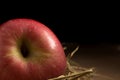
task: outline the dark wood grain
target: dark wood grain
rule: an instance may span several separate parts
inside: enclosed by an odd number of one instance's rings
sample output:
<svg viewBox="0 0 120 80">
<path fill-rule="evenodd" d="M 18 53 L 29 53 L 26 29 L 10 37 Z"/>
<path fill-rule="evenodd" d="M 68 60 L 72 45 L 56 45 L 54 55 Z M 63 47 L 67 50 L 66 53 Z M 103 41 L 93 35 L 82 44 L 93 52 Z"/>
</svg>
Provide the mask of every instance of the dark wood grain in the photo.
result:
<svg viewBox="0 0 120 80">
<path fill-rule="evenodd" d="M 66 43 L 66 46 L 68 46 L 68 52 L 66 49 L 66 54 L 70 52 L 75 49 L 75 46 L 79 45 L 79 49 L 73 57 L 72 59 L 83 67 L 90 68 L 90 67 L 94 67 L 96 71 L 97 75 L 98 74 L 102 76 L 97 76 L 95 80 L 110 80 L 103 77 L 109 77 L 113 79 L 114 80 L 119 80 L 120 78 L 120 68 L 119 70 L 120 66 L 120 45 L 106 44 L 89 45 L 82 45 L 75 43 L 71 44 L 73 43 Z"/>
</svg>

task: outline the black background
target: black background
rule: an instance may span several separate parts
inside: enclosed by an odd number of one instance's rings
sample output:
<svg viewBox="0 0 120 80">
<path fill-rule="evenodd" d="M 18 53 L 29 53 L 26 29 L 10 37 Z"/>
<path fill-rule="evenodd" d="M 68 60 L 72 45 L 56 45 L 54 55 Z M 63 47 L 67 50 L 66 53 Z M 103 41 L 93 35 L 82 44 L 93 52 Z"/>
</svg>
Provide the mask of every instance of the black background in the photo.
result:
<svg viewBox="0 0 120 80">
<path fill-rule="evenodd" d="M 41 6 L 40 6 L 42 3 L 30 5 L 28 6 L 24 6 L 21 4 L 16 6 L 16 5 L 11 8 L 11 6 L 5 7 L 7 8 L 1 9 L 4 10 L 0 12 L 0 24 L 10 19 L 17 18 L 29 18 L 37 20 L 41 22 L 53 30 L 53 32 L 57 35 L 61 42 L 76 42 L 82 44 L 90 44 L 109 43 L 116 44 L 120 43 L 119 34 L 119 27 L 118 20 L 119 20 L 118 16 L 119 12 L 115 7 L 107 5 L 108 6 L 104 6 L 100 4 L 93 5 L 88 3 L 89 4 L 81 5 L 83 3 L 76 3 L 74 4 L 73 2 L 69 3 L 64 3 L 62 4 L 58 2 L 57 3 L 51 4 L 45 4 Z"/>
</svg>

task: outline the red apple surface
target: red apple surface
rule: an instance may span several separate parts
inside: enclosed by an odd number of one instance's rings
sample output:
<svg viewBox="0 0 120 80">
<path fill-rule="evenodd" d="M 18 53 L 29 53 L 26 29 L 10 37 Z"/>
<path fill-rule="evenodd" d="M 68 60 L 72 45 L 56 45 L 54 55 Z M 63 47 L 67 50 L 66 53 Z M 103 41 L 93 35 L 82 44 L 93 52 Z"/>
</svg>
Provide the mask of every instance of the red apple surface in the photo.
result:
<svg viewBox="0 0 120 80">
<path fill-rule="evenodd" d="M 48 27 L 41 23 L 32 19 L 26 19 L 20 18 L 22 19 L 14 19 L 7 21 L 1 25 L 0 26 L 0 80 L 47 80 L 51 78 L 56 77 L 64 73 L 64 72 L 66 68 L 66 57 L 62 46 L 60 42 L 54 33 Z"/>
</svg>

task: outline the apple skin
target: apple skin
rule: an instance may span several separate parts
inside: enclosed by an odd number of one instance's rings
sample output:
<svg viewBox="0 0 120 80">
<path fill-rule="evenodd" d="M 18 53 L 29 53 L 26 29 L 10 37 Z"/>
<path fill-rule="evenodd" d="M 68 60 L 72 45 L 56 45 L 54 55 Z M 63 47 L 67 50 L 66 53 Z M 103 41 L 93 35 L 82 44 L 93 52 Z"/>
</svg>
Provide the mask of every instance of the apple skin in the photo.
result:
<svg viewBox="0 0 120 80">
<path fill-rule="evenodd" d="M 64 74 L 66 67 L 66 58 L 63 47 L 62 46 L 60 42 L 56 36 L 48 27 L 41 23 L 35 20 L 31 19 L 21 18 L 17 18 L 19 19 L 12 19 L 8 21 L 7 21 L 1 25 L 0 26 L 0 80 L 47 80 L 51 78 L 56 77 L 62 74 Z M 23 56 L 21 51 L 20 46 L 23 45 L 22 41 L 25 41 L 25 45 L 29 48 L 29 53 L 27 57 L 25 57 Z"/>
</svg>

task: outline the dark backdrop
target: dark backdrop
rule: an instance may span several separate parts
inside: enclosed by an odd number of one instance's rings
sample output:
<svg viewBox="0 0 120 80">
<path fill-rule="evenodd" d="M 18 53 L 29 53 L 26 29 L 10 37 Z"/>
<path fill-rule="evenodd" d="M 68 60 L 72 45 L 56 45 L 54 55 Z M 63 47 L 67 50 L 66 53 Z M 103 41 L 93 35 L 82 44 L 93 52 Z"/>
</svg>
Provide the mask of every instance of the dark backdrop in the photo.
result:
<svg viewBox="0 0 120 80">
<path fill-rule="evenodd" d="M 35 8 L 29 7 L 25 8 L 24 6 L 22 9 L 20 5 L 20 8 L 12 9 L 2 9 L 5 11 L 1 11 L 0 14 L 0 24 L 1 24 L 6 21 L 13 18 L 29 18 L 37 20 L 43 23 L 54 31 L 55 34 L 57 35 L 61 42 L 76 42 L 82 44 L 91 44 L 108 43 L 120 43 L 119 34 L 119 26 L 118 21 L 119 19 L 117 15 L 119 13 L 114 8 L 110 7 L 92 6 L 79 6 L 75 5 L 73 6 L 69 4 L 70 5 L 59 5 L 59 7 L 56 5 L 52 7 L 47 6 L 45 9 L 45 7 L 41 9 L 40 7 Z M 33 6 L 35 6 L 34 4 Z"/>
</svg>

